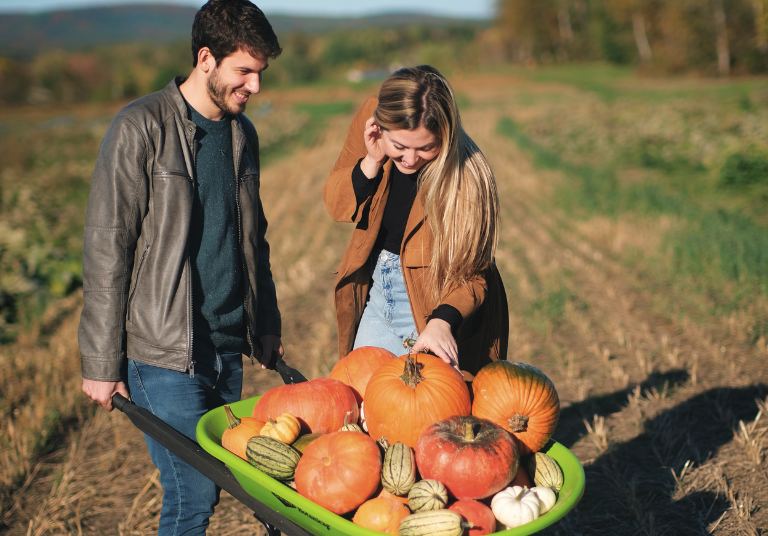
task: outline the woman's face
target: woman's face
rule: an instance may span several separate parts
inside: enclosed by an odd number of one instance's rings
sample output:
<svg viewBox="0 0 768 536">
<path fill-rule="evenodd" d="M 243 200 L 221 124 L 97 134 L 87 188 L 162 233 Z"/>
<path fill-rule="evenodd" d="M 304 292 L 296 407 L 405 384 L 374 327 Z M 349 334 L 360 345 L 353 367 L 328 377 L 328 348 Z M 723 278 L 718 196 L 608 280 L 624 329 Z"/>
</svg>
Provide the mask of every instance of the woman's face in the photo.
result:
<svg viewBox="0 0 768 536">
<path fill-rule="evenodd" d="M 440 139 L 422 125 L 413 130 L 381 130 L 384 151 L 387 156 L 392 159 L 399 170 L 405 174 L 413 174 L 438 155 L 441 146 Z"/>
</svg>

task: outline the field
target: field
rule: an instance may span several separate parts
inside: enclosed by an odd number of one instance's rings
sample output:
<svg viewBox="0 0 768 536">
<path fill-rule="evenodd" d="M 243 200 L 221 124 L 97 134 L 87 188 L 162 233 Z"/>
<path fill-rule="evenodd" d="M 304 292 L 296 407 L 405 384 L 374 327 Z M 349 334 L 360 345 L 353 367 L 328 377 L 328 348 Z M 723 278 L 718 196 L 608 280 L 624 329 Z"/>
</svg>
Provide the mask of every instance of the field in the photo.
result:
<svg viewBox="0 0 768 536">
<path fill-rule="evenodd" d="M 646 79 L 621 69 L 596 65 L 450 75 L 460 101 L 464 126 L 489 159 L 498 179 L 502 208 L 502 231 L 497 260 L 508 293 L 511 321 L 509 359 L 533 364 L 552 378 L 561 398 L 562 412 L 555 438 L 574 452 L 586 468 L 587 490 L 578 507 L 545 534 L 570 535 L 768 534 L 768 150 L 768 80 Z M 0 110 L 0 136 L 7 153 L 0 165 L 0 234 L 3 344 L 0 353 L 0 535 L 95 534 L 150 535 L 157 524 L 162 493 L 141 436 L 122 414 L 97 411 L 80 397 L 76 332 L 80 305 L 78 257 L 90 174 L 100 141 L 117 106 L 97 105 L 61 110 Z M 353 228 L 332 222 L 322 203 L 321 187 L 341 148 L 353 111 L 377 89 L 375 85 L 264 90 L 249 108 L 263 143 L 262 190 L 279 299 L 285 324 L 286 361 L 310 378 L 327 375 L 337 356 L 332 296 L 334 272 Z M 264 533 L 241 504 L 224 493 L 208 534 L 229 536 Z M 253 396 L 281 383 L 278 374 L 248 366 L 244 396 Z"/>
</svg>

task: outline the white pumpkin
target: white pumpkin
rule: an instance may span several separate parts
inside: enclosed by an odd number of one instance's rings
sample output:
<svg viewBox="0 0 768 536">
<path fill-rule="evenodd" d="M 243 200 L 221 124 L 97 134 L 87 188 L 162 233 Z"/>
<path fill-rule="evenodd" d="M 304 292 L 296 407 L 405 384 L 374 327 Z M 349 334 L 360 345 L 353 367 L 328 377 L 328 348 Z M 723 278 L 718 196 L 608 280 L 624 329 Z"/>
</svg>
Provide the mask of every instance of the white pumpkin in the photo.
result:
<svg viewBox="0 0 768 536">
<path fill-rule="evenodd" d="M 523 525 L 538 518 L 540 514 L 541 505 L 539 499 L 536 494 L 526 487 L 520 486 L 513 486 L 505 489 L 497 493 L 493 498 L 491 502 L 491 508 L 494 515 L 498 521 L 510 529 Z"/>
<path fill-rule="evenodd" d="M 556 494 L 550 487 L 542 486 L 537 486 L 530 489 L 530 491 L 536 495 L 540 502 L 540 515 L 542 515 L 549 511 L 555 504 L 557 500 Z"/>
</svg>

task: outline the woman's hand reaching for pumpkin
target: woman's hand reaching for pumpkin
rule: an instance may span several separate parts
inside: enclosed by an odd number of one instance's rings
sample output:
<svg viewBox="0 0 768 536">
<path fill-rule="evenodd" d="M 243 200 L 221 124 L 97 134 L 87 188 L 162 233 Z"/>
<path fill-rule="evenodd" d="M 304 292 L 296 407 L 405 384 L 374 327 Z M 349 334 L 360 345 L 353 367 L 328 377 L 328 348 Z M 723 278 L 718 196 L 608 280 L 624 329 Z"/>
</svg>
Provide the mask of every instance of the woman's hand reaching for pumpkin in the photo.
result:
<svg viewBox="0 0 768 536">
<path fill-rule="evenodd" d="M 456 341 L 452 334 L 449 323 L 440 319 L 434 318 L 428 322 L 425 329 L 419 336 L 412 349 L 413 352 L 429 352 L 440 358 L 462 374 L 459 368 L 458 359 L 458 350 Z"/>
</svg>

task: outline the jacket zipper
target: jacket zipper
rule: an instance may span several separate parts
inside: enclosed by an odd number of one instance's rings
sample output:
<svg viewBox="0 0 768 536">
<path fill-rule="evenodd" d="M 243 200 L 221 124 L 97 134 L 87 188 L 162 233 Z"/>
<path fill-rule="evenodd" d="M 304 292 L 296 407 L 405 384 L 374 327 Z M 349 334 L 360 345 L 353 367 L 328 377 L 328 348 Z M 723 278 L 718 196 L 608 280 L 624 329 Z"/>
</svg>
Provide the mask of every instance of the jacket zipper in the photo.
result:
<svg viewBox="0 0 768 536">
<path fill-rule="evenodd" d="M 193 292 L 191 279 L 192 279 L 191 271 L 192 273 L 191 262 L 188 255 L 186 259 L 187 275 L 187 287 L 189 299 L 188 322 L 188 342 L 189 346 L 188 357 L 188 372 L 190 378 L 194 378 L 194 372 L 195 362 L 193 359 L 193 347 L 194 343 L 193 328 Z M 193 166 L 196 166 L 196 152 L 197 146 L 194 139 L 191 144 L 191 149 Z M 196 180 L 194 169 L 190 170 L 190 176 Z M 196 182 L 193 182 L 193 188 L 197 188 Z"/>
<path fill-rule="evenodd" d="M 128 300 L 127 309 L 127 320 L 130 321 L 131 315 L 131 304 L 136 291 L 138 286 L 140 272 L 148 250 L 150 245 L 146 244 L 144 249 L 136 272 L 136 279 L 133 290 L 130 295 Z"/>
</svg>

